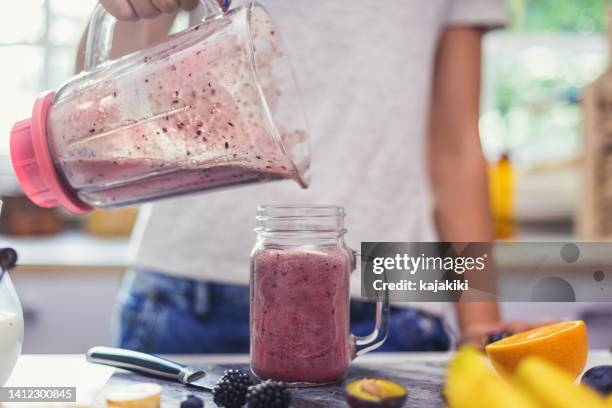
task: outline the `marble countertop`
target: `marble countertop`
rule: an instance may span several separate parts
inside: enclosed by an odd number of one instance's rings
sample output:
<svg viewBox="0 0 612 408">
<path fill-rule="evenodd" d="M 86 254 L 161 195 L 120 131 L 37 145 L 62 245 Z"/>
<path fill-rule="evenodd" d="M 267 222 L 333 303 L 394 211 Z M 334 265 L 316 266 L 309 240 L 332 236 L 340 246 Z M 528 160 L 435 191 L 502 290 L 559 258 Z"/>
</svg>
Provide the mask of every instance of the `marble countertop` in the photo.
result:
<svg viewBox="0 0 612 408">
<path fill-rule="evenodd" d="M 100 390 L 108 384 L 151 380 L 107 367 L 87 363 L 83 355 L 23 355 L 19 360 L 15 369 L 6 386 L 63 386 L 77 387 L 77 404 L 54 404 L 53 406 L 69 406 L 73 407 L 98 406 Z M 443 384 L 445 365 L 452 353 L 372 353 L 358 359 L 353 365 L 347 378 L 384 374 L 384 376 L 400 382 L 408 387 L 410 399 L 406 406 L 431 408 L 444 406 L 440 394 Z M 345 407 L 339 387 L 301 389 L 293 393 L 298 403 L 295 407 Z M 173 360 L 194 366 L 226 365 L 243 365 L 248 363 L 248 355 L 191 355 L 189 356 L 172 356 Z M 612 364 L 612 355 L 609 351 L 599 350 L 590 352 L 587 368 L 603 364 Z M 173 401 L 182 397 L 190 391 L 175 385 L 168 385 L 164 390 L 164 402 Z M 47 403 L 0 403 L 1 407 L 22 408 L 33 406 L 51 406 Z M 173 403 L 166 406 L 178 407 Z"/>
</svg>

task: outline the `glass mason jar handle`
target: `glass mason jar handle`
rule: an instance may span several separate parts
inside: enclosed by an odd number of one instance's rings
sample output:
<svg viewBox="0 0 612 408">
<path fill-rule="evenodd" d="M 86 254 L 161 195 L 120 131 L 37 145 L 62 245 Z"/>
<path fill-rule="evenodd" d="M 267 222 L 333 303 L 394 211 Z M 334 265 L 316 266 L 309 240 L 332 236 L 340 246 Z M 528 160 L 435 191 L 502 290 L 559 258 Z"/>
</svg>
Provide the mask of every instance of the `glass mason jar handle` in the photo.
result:
<svg viewBox="0 0 612 408">
<path fill-rule="evenodd" d="M 390 306 L 388 288 L 387 290 L 385 285 L 385 289 L 381 299 L 377 299 L 376 306 L 375 327 L 369 335 L 363 336 L 357 336 L 350 334 L 353 342 L 353 358 L 354 358 L 379 348 L 385 341 L 388 335 L 389 329 Z M 356 259 L 361 257 L 361 254 L 353 250 L 349 250 L 353 257 L 353 270 L 357 269 L 356 268 L 357 263 Z M 386 282 L 386 274 L 382 274 L 383 278 Z"/>
<path fill-rule="evenodd" d="M 98 4 L 90 18 L 84 60 L 84 71 L 92 71 L 96 66 L 109 60 L 110 52 L 112 47 L 113 33 L 117 20 L 105 10 L 101 4 Z M 199 0 L 206 11 L 206 19 L 223 15 L 224 11 L 216 0 Z M 229 5 L 229 1 L 225 0 L 224 4 Z"/>
</svg>

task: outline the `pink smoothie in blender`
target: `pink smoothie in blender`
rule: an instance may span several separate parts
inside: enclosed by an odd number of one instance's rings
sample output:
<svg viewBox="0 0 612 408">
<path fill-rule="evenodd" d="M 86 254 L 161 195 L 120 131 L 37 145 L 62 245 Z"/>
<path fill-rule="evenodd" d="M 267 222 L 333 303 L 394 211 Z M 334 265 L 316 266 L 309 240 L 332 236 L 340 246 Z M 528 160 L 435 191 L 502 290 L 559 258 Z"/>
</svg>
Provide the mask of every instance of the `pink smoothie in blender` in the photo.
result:
<svg viewBox="0 0 612 408">
<path fill-rule="evenodd" d="M 58 179 L 74 202 L 81 201 L 82 206 L 109 207 L 131 204 L 158 198 L 255 182 L 292 178 L 303 187 L 307 186 L 308 153 L 304 123 L 293 86 L 291 70 L 281 49 L 276 31 L 264 9 L 256 4 L 244 6 L 171 37 L 168 41 L 144 51 L 98 66 L 95 70 L 84 73 L 64 86 L 43 109 L 49 109 L 46 124 L 46 152 L 51 159 Z M 32 171 L 19 171 L 20 163 L 30 163 L 19 155 L 24 138 L 19 136 L 30 131 L 28 122 L 14 127 L 14 161 L 18 176 L 27 194 Z M 28 194 L 36 203 L 39 190 Z"/>
<path fill-rule="evenodd" d="M 272 249 L 263 249 L 252 256 L 251 306 L 251 368 L 259 378 L 269 378 L 294 383 L 310 383 L 317 384 L 334 382 L 342 378 L 351 361 L 351 343 L 349 329 L 349 257 L 343 248 L 322 246 L 311 250 L 306 249 L 288 251 Z"/>
</svg>

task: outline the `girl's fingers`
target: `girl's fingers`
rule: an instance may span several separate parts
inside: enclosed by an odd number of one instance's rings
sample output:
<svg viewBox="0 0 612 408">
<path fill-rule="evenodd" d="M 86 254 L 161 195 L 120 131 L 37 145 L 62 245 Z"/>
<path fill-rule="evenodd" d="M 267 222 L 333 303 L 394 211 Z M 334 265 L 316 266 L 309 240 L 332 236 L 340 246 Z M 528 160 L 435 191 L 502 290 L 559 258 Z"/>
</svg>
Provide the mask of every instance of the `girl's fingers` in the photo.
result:
<svg viewBox="0 0 612 408">
<path fill-rule="evenodd" d="M 129 0 L 132 7 L 139 18 L 144 19 L 149 19 L 154 18 L 160 15 L 161 11 L 153 4 L 152 0 Z"/>
<path fill-rule="evenodd" d="M 515 334 L 527 331 L 532 329 L 536 327 L 533 323 L 523 322 L 513 322 L 508 326 L 508 330 L 511 334 Z"/>
<path fill-rule="evenodd" d="M 161 13 L 171 13 L 175 12 L 180 8 L 189 11 L 191 11 L 198 7 L 200 0 L 100 0 L 100 3 L 104 6 L 107 11 L 120 21 L 135 21 L 139 19 L 148 19 L 157 17 Z M 223 10 L 228 8 L 231 0 L 215 0 Z"/>
<path fill-rule="evenodd" d="M 189 11 L 193 10 L 199 6 L 200 2 L 199 0 L 179 0 L 180 6 L 183 9 Z"/>
<path fill-rule="evenodd" d="M 100 0 L 100 2 L 105 9 L 118 20 L 123 21 L 134 21 L 138 19 L 138 17 L 135 11 L 132 7 L 128 0 Z"/>
<path fill-rule="evenodd" d="M 179 7 L 179 0 L 152 0 L 153 4 L 160 10 L 164 13 L 172 13 L 177 11 Z"/>
</svg>

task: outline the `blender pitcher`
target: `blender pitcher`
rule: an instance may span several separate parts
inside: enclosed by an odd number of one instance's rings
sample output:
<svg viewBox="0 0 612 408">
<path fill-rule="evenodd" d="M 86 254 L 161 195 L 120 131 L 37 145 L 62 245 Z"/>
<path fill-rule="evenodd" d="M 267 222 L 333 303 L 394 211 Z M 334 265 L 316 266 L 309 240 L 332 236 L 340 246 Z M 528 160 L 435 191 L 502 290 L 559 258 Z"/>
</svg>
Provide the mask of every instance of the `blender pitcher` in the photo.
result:
<svg viewBox="0 0 612 408">
<path fill-rule="evenodd" d="M 95 207 L 113 207 L 134 204 L 165 197 L 238 185 L 290 178 L 305 188 L 309 185 L 309 155 L 305 122 L 301 109 L 299 93 L 287 58 L 283 52 L 277 32 L 267 12 L 260 4 L 253 2 L 224 13 L 214 0 L 206 0 L 205 4 L 211 12 L 201 24 L 171 36 L 163 43 L 112 61 L 108 60 L 115 20 L 99 5 L 91 19 L 85 58 L 85 71 L 73 78 L 56 92 L 47 92 L 35 102 L 31 118 L 14 124 L 11 134 L 11 157 L 18 179 L 26 194 L 33 202 L 42 207 L 62 206 L 74 213 L 83 214 Z"/>
</svg>

